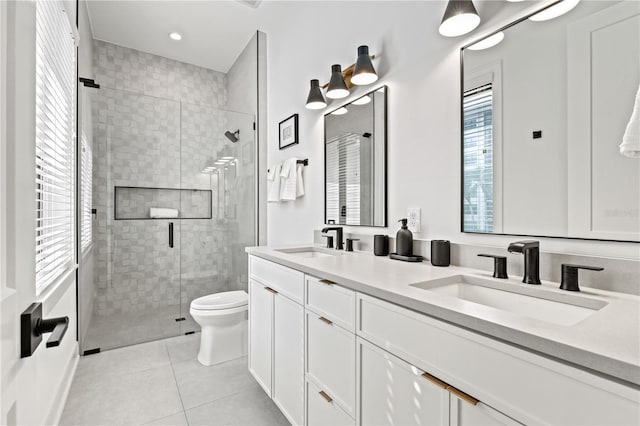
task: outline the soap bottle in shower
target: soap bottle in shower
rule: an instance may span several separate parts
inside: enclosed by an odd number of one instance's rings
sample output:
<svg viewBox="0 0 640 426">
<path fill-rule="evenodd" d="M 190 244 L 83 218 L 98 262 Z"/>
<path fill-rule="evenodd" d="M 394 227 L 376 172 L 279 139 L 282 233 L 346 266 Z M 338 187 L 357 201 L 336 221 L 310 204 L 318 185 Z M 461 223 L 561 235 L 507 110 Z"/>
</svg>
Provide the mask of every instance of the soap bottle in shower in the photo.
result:
<svg viewBox="0 0 640 426">
<path fill-rule="evenodd" d="M 398 221 L 402 223 L 401 229 L 397 232 L 396 237 L 396 254 L 403 256 L 412 256 L 413 248 L 413 237 L 412 232 L 408 229 L 407 225 L 408 219 L 404 218 Z"/>
</svg>

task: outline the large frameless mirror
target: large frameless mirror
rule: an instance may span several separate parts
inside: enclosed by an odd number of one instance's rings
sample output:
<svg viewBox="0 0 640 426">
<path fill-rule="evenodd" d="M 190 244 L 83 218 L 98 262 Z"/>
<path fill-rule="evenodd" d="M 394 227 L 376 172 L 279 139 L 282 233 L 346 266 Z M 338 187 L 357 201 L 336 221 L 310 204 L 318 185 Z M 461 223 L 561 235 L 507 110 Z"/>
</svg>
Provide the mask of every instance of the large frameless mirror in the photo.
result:
<svg viewBox="0 0 640 426">
<path fill-rule="evenodd" d="M 555 19 L 538 21 L 535 14 L 517 21 L 498 32 L 462 49 L 462 162 L 461 228 L 463 232 L 506 234 L 640 242 L 640 160 L 625 146 L 620 146 L 631 116 L 640 81 L 640 3 L 635 0 L 623 1 L 581 1 L 573 10 Z"/>
<path fill-rule="evenodd" d="M 381 87 L 325 115 L 325 223 L 330 224 L 383 227 L 387 225 L 386 174 L 386 87 Z"/>
</svg>

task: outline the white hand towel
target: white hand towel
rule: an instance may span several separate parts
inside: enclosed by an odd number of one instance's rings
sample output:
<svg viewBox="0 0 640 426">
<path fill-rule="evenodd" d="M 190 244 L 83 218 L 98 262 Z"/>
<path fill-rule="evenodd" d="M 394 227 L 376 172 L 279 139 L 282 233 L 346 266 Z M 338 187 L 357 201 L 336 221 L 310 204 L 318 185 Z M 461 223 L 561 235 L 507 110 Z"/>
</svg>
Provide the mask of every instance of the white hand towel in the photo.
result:
<svg viewBox="0 0 640 426">
<path fill-rule="evenodd" d="M 297 199 L 305 194 L 304 188 L 303 173 L 304 165 L 302 164 L 297 164 L 297 168 L 296 194 Z"/>
<path fill-rule="evenodd" d="M 292 201 L 296 199 L 296 193 L 297 175 L 296 168 L 297 158 L 288 158 L 283 164 L 281 173 L 280 198 L 281 201 Z"/>
<path fill-rule="evenodd" d="M 150 218 L 178 218 L 179 213 L 178 209 L 166 208 L 157 208 L 151 207 L 150 210 Z"/>
<path fill-rule="evenodd" d="M 280 202 L 280 192 L 281 180 L 280 173 L 281 175 L 282 163 L 272 166 L 270 170 L 267 177 L 269 182 L 268 195 L 268 202 Z"/>
<path fill-rule="evenodd" d="M 640 158 L 640 86 L 639 86 L 635 99 L 634 107 L 623 137 L 622 142 L 619 146 L 621 155 L 631 158 Z"/>
</svg>

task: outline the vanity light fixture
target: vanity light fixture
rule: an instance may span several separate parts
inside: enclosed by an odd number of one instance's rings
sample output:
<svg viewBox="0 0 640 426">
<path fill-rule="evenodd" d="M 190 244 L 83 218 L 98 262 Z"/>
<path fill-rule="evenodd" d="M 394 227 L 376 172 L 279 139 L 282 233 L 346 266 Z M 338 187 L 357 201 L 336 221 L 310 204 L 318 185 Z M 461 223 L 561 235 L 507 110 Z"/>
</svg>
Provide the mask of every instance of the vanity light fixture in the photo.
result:
<svg viewBox="0 0 640 426">
<path fill-rule="evenodd" d="M 366 95 L 362 97 L 357 99 L 352 102 L 353 105 L 365 105 L 371 102 L 371 97 L 368 95 Z"/>
<path fill-rule="evenodd" d="M 539 21 L 543 21 L 550 20 L 565 14 L 574 8 L 578 4 L 580 0 L 564 0 L 551 6 L 530 17 L 529 16 L 529 20 L 538 22 Z"/>
<path fill-rule="evenodd" d="M 347 108 L 343 107 L 341 107 L 331 113 L 333 115 L 343 115 L 347 113 L 349 113 L 348 112 Z"/>
<path fill-rule="evenodd" d="M 180 33 L 176 32 L 171 32 L 170 34 L 169 32 L 169 36 L 172 40 L 176 41 L 180 41 L 182 39 L 182 35 Z"/>
<path fill-rule="evenodd" d="M 341 65 L 337 64 L 331 65 L 331 76 L 330 81 L 328 85 L 326 96 L 331 99 L 341 99 L 346 97 L 349 95 L 349 91 L 345 82 L 341 69 Z"/>
<path fill-rule="evenodd" d="M 357 53 L 357 58 L 351 79 L 351 82 L 356 85 L 366 85 L 371 84 L 378 80 L 378 77 L 371 60 L 369 56 L 369 49 L 367 45 L 358 46 Z"/>
<path fill-rule="evenodd" d="M 472 45 L 467 48 L 470 50 L 482 50 L 487 49 L 496 45 L 500 43 L 504 38 L 504 33 L 501 31 Z"/>
<path fill-rule="evenodd" d="M 449 0 L 441 23 L 439 29 L 440 34 L 447 37 L 457 37 L 468 33 L 476 28 L 480 23 L 480 19 L 472 0 Z"/>
<path fill-rule="evenodd" d="M 306 108 L 314 110 L 325 108 L 327 104 L 323 94 L 320 88 L 318 79 L 312 79 L 310 82 L 310 88 L 308 96 L 306 103 Z"/>
</svg>

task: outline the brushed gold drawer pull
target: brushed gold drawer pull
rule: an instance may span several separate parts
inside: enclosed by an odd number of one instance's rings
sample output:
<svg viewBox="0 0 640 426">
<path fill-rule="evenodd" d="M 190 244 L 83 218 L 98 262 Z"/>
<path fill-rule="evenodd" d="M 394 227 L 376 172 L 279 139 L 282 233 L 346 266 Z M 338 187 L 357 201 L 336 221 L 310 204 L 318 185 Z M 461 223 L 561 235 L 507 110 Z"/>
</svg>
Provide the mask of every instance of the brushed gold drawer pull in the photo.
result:
<svg viewBox="0 0 640 426">
<path fill-rule="evenodd" d="M 265 291 L 266 290 L 271 293 L 274 294 L 278 294 L 278 292 L 269 287 L 265 287 Z"/>
<path fill-rule="evenodd" d="M 332 285 L 336 284 L 335 282 L 328 280 L 324 279 L 320 279 L 322 280 L 319 280 L 319 282 L 327 285 Z"/>
<path fill-rule="evenodd" d="M 474 406 L 478 404 L 479 400 L 478 400 L 471 396 L 463 392 L 456 388 L 449 385 L 446 390 L 458 397 L 460 399 Z"/>
<path fill-rule="evenodd" d="M 437 386 L 445 390 L 448 390 L 449 385 L 434 376 L 431 375 L 426 372 L 422 374 L 422 377 L 431 382 Z"/>
<path fill-rule="evenodd" d="M 323 391 L 320 391 L 319 394 L 329 403 L 333 401 L 333 400 L 328 394 Z"/>
<path fill-rule="evenodd" d="M 324 317 L 319 317 L 319 321 L 320 320 L 325 323 L 329 325 L 332 325 L 333 323 L 332 321 Z"/>
</svg>

